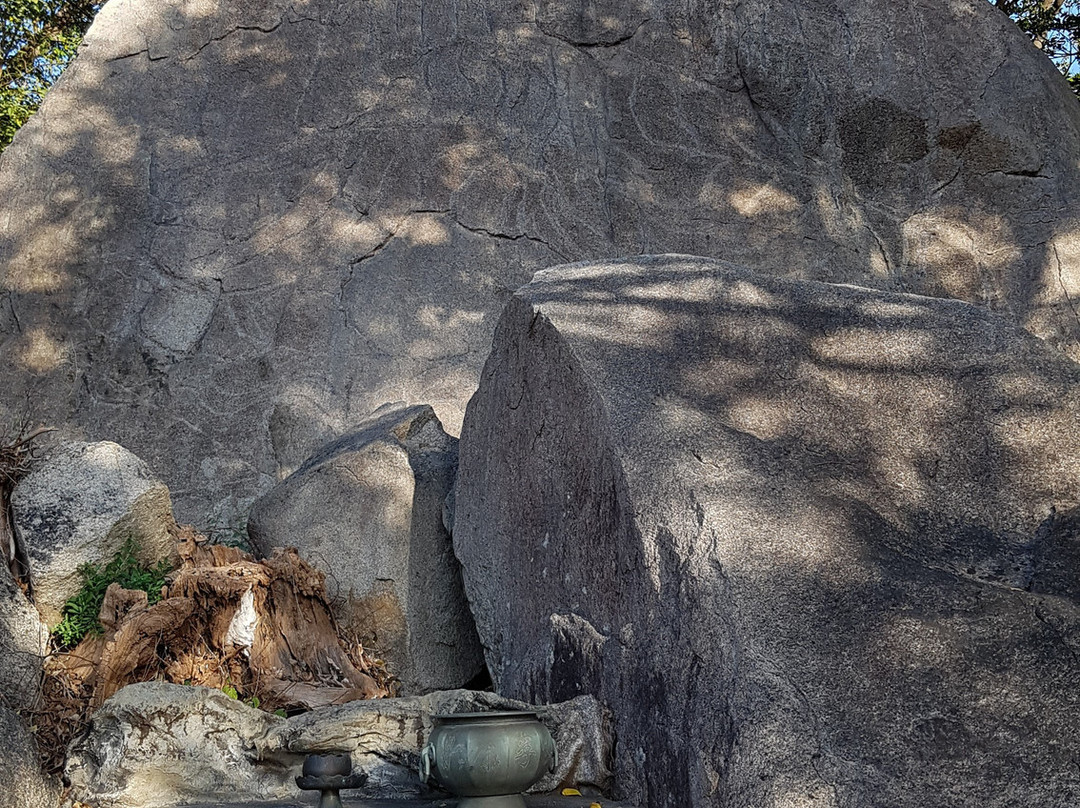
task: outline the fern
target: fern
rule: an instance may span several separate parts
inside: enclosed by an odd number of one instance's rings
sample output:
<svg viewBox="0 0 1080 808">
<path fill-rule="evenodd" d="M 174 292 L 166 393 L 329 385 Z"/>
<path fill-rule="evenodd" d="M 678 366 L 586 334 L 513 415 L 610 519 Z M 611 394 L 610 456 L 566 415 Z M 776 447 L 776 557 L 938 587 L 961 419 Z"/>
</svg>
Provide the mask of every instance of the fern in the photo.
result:
<svg viewBox="0 0 1080 808">
<path fill-rule="evenodd" d="M 147 593 L 150 605 L 160 601 L 162 588 L 166 585 L 166 577 L 172 570 L 172 565 L 164 559 L 154 566 L 147 567 L 137 559 L 138 545 L 133 537 L 128 537 L 114 558 L 104 566 L 88 563 L 81 565 L 78 570 L 82 583 L 79 592 L 66 602 L 62 610 L 63 619 L 53 630 L 52 634 L 62 649 L 74 648 L 86 635 L 92 633 L 101 634 L 103 630 L 98 618 L 108 586 L 114 582 L 126 589 L 141 590 Z"/>
</svg>

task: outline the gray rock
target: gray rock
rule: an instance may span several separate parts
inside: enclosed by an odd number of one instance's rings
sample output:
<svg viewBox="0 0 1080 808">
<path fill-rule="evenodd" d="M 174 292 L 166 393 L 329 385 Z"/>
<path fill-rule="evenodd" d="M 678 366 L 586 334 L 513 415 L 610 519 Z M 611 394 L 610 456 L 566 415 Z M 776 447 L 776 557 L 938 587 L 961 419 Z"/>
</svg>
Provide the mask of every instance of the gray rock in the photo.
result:
<svg viewBox="0 0 1080 808">
<path fill-rule="evenodd" d="M 57 447 L 14 487 L 11 504 L 16 539 L 27 554 L 34 602 L 44 621 L 52 628 L 60 621 L 64 602 L 78 592 L 82 583 L 77 570 L 83 563 L 103 563 L 112 559 L 128 537 L 136 540 L 141 560 L 150 564 L 175 554 L 175 528 L 169 492 L 165 485 L 153 475 L 146 463 L 118 444 L 110 442 L 66 442 Z"/>
<path fill-rule="evenodd" d="M 64 777 L 71 783 L 71 797 L 101 808 L 157 808 L 202 800 L 253 799 L 283 799 L 299 793 L 292 779 L 299 773 L 300 758 L 260 759 L 255 742 L 273 726 L 286 720 L 253 708 L 212 689 L 150 682 L 126 686 L 109 699 L 92 717 L 88 733 L 71 744 Z"/>
<path fill-rule="evenodd" d="M 1080 608 L 1077 578 L 1080 483 L 1080 367 L 1000 317 L 968 304 L 822 283 L 776 279 L 705 259 L 670 256 L 551 269 L 515 294 L 503 315 L 461 438 L 454 539 L 470 601 L 498 693 L 538 703 L 591 693 L 613 710 L 616 721 L 615 783 L 626 796 L 651 805 L 992 806 L 1080 804 L 1079 742 Z"/>
<path fill-rule="evenodd" d="M 433 727 L 431 716 L 438 714 L 500 710 L 535 710 L 552 733 L 559 761 L 555 770 L 536 783 L 531 792 L 547 792 L 562 786 L 576 786 L 582 789 L 604 789 L 610 785 L 609 760 L 612 742 L 609 717 L 594 698 L 585 695 L 562 703 L 538 707 L 485 692 L 452 689 L 414 697 L 360 701 L 313 711 L 290 719 L 287 723 L 273 727 L 259 743 L 260 754 L 270 758 L 286 753 L 305 755 L 327 750 L 350 752 L 355 766 L 369 774 L 369 780 L 358 794 L 369 797 L 404 797 L 428 795 L 430 790 L 421 786 L 418 776 L 419 753 Z"/>
<path fill-rule="evenodd" d="M 445 434 L 431 406 L 386 405 L 349 434 L 323 447 L 295 472 L 254 504 L 249 522 L 250 540 L 265 556 L 275 546 L 296 546 L 304 558 L 328 573 L 328 589 L 336 617 L 345 630 L 386 660 L 389 670 L 400 679 L 407 694 L 464 686 L 483 669 L 483 656 L 461 582 L 461 574 L 443 518 L 443 505 L 452 487 L 457 463 L 457 440 Z"/>
<path fill-rule="evenodd" d="M 386 400 L 431 401 L 449 431 L 456 434 L 499 314 L 511 291 L 554 262 L 654 252 L 709 254 L 782 275 L 964 299 L 994 309 L 1077 357 L 1080 327 L 1071 307 L 1080 299 L 1080 113 L 1061 76 L 1008 19 L 984 0 L 731 0 L 693 4 L 677 0 L 538 0 L 434 4 L 416 0 L 349 8 L 331 0 L 171 4 L 134 0 L 102 8 L 75 63 L 0 160 L 0 348 L 0 419 L 32 389 L 42 419 L 81 435 L 118 440 L 163 473 L 183 521 L 228 523 L 332 436 Z"/>
<path fill-rule="evenodd" d="M 38 697 L 43 661 L 48 650 L 49 632 L 36 610 L 16 584 L 7 566 L 0 563 L 0 705 L 15 710 L 29 707 L 35 703 Z"/>
<path fill-rule="evenodd" d="M 26 724 L 18 714 L 0 704 L 0 770 L 3 774 L 4 785 L 0 790 L 0 808 L 57 808 L 60 803 L 60 792 L 59 783 L 43 775 L 40 771 L 34 739 Z"/>
<path fill-rule="evenodd" d="M 147 682 L 122 688 L 94 715 L 87 735 L 72 745 L 65 774 L 72 784 L 72 796 L 102 808 L 161 808 L 189 802 L 295 799 L 300 793 L 294 780 L 307 753 L 350 752 L 355 767 L 370 774 L 364 789 L 349 793 L 361 797 L 414 796 L 422 793 L 417 770 L 420 749 L 431 729 L 432 713 L 500 709 L 529 709 L 527 705 L 486 693 L 451 691 L 416 697 L 352 702 L 283 719 L 248 707 L 215 690 Z M 537 785 L 550 789 L 563 782 L 604 787 L 611 773 L 606 769 L 611 742 L 607 718 L 594 698 L 584 697 L 537 710 L 555 737 L 560 759 L 558 770 Z"/>
</svg>

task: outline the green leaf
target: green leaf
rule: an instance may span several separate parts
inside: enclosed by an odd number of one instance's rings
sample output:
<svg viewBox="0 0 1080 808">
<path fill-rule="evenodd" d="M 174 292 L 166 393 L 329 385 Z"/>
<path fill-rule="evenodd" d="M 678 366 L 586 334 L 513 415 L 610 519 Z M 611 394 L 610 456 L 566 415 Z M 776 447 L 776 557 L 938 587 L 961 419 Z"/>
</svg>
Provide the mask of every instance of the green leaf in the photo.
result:
<svg viewBox="0 0 1080 808">
<path fill-rule="evenodd" d="M 146 591 L 150 605 L 161 601 L 161 590 L 166 584 L 166 577 L 172 569 L 171 564 L 164 560 L 149 568 L 137 559 L 139 548 L 134 538 L 129 536 L 113 559 L 103 566 L 90 563 L 81 565 L 77 570 L 82 582 L 79 592 L 64 604 L 61 621 L 53 631 L 53 635 L 62 649 L 74 648 L 88 633 L 102 634 L 103 630 L 98 620 L 108 586 L 114 582 L 126 589 Z"/>
</svg>

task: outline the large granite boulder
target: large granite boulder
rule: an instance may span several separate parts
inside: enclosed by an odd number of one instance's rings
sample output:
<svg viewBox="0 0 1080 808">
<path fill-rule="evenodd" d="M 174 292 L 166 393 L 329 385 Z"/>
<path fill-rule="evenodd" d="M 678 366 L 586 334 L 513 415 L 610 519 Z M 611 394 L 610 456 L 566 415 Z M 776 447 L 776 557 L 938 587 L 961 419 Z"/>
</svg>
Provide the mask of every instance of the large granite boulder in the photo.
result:
<svg viewBox="0 0 1080 808">
<path fill-rule="evenodd" d="M 460 568 L 442 518 L 444 502 L 453 485 L 457 462 L 457 440 L 445 433 L 431 406 L 387 405 L 347 435 L 323 447 L 289 477 L 255 502 L 247 528 L 254 546 L 265 556 L 276 546 L 295 546 L 304 558 L 325 571 L 334 614 L 346 632 L 383 657 L 408 694 L 463 686 L 484 669 L 482 652 L 463 589 Z"/>
<path fill-rule="evenodd" d="M 591 692 L 616 716 L 615 783 L 648 805 L 805 806 L 889 805 L 895 808 L 1080 804 L 1080 660 L 1080 367 L 1003 318 L 966 303 L 764 276 L 719 261 L 672 256 L 563 267 L 541 272 L 512 298 L 498 326 L 479 389 L 469 405 L 461 438 L 454 539 L 468 594 L 498 693 L 539 703 Z"/>
<path fill-rule="evenodd" d="M 431 401 L 448 430 L 456 435 L 499 313 L 513 289 L 555 262 L 652 252 L 710 254 L 783 275 L 959 298 L 992 308 L 1077 356 L 1080 327 L 1072 308 L 1080 298 L 1080 111 L 1058 72 L 987 0 L 717 0 L 554 0 L 340 4 L 334 0 L 189 1 L 113 0 L 101 10 L 76 61 L 0 159 L 0 354 L 0 419 L 31 389 L 41 418 L 90 439 L 115 439 L 148 460 L 174 492 L 180 520 L 229 522 L 324 443 L 386 400 Z"/>
<path fill-rule="evenodd" d="M 0 705 L 15 710 L 29 707 L 35 703 L 39 695 L 43 661 L 48 651 L 49 631 L 39 614 L 16 583 L 6 564 L 0 564 Z"/>
<path fill-rule="evenodd" d="M 355 766 L 370 775 L 365 787 L 349 794 L 364 797 L 416 797 L 423 791 L 418 776 L 419 752 L 432 728 L 431 716 L 437 713 L 531 708 L 527 705 L 489 693 L 455 690 L 405 698 L 356 701 L 284 719 L 253 709 L 214 690 L 159 683 L 128 685 L 107 701 L 93 716 L 88 733 L 73 744 L 65 772 L 73 797 L 101 808 L 162 808 L 182 803 L 296 799 L 300 793 L 294 781 L 307 754 L 348 751 Z M 536 785 L 549 790 L 560 784 L 607 787 L 611 738 L 608 717 L 592 697 L 585 697 L 536 709 L 553 733 L 560 759 L 556 771 Z"/>
<path fill-rule="evenodd" d="M 61 795 L 59 782 L 43 775 L 40 771 L 36 746 L 31 730 L 19 715 L 0 704 L 0 770 L 3 774 L 3 786 L 0 790 L 0 808 L 59 808 Z"/>
<path fill-rule="evenodd" d="M 134 540 L 140 560 L 150 564 L 175 556 L 175 528 L 169 490 L 150 470 L 146 463 L 123 447 L 113 442 L 88 443 L 72 441 L 60 444 L 15 486 L 10 503 L 16 539 L 27 555 L 34 602 L 42 618 L 52 627 L 61 620 L 63 603 L 78 592 L 82 582 L 78 570 L 84 563 L 108 563 L 128 539 Z"/>
</svg>

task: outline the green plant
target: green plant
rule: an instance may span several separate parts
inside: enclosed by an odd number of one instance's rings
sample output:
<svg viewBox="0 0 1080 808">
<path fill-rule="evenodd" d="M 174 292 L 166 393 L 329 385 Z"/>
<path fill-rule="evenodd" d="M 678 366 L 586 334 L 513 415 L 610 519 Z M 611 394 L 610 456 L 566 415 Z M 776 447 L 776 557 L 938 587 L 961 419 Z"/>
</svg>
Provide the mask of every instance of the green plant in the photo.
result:
<svg viewBox="0 0 1080 808">
<path fill-rule="evenodd" d="M 261 702 L 258 696 L 253 695 L 247 698 L 241 699 L 240 694 L 236 687 L 230 683 L 226 683 L 221 689 L 224 694 L 231 699 L 240 701 L 250 707 L 258 709 Z"/>
<path fill-rule="evenodd" d="M 172 569 L 172 565 L 164 560 L 153 566 L 146 566 L 137 559 L 138 545 L 133 537 L 128 537 L 114 558 L 103 566 L 91 563 L 81 565 L 78 570 L 82 583 L 79 592 L 65 603 L 62 612 L 63 618 L 53 631 L 53 635 L 61 647 L 67 649 L 73 648 L 89 633 L 101 634 L 103 630 L 98 619 L 108 585 L 115 582 L 126 589 L 141 590 L 147 593 L 151 605 L 161 600 L 161 591 L 166 583 L 166 576 Z"/>
<path fill-rule="evenodd" d="M 84 33 L 102 4 L 99 0 L 5 0 L 0 5 L 0 152 L 8 145 L 17 130 L 40 105 L 45 94 L 75 55 Z"/>
</svg>

